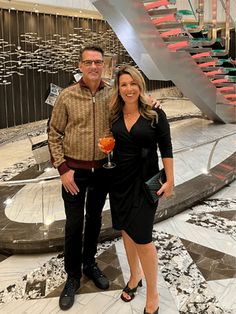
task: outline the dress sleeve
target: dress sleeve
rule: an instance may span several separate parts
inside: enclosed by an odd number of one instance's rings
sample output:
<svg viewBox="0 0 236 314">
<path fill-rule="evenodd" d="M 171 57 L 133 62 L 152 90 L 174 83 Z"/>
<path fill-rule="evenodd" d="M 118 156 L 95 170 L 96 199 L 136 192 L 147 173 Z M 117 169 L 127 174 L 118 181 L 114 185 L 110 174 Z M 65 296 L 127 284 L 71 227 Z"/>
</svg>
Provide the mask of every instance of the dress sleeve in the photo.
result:
<svg viewBox="0 0 236 314">
<path fill-rule="evenodd" d="M 168 121 L 165 112 L 161 109 L 157 108 L 156 111 L 158 115 L 158 121 L 156 125 L 157 142 L 158 144 L 162 159 L 163 158 L 173 158 L 172 146 L 170 130 L 169 122 Z"/>
</svg>

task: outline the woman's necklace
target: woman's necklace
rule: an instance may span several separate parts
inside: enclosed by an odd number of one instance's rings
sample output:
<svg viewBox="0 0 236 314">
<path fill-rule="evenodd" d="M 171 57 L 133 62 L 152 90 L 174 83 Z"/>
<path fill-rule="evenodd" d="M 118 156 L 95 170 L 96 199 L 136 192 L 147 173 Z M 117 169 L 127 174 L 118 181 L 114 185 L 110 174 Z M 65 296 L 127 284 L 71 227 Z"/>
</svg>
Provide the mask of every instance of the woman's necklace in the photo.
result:
<svg viewBox="0 0 236 314">
<path fill-rule="evenodd" d="M 140 114 L 137 110 L 136 112 L 132 112 L 122 113 L 124 114 L 124 118 L 127 122 L 128 121 L 132 122 L 137 120 Z"/>
<path fill-rule="evenodd" d="M 124 116 L 129 117 L 137 115 L 139 115 L 139 111 L 137 110 L 138 111 L 128 112 L 123 111 Z"/>
<path fill-rule="evenodd" d="M 132 127 L 137 121 L 140 115 L 139 111 L 137 110 L 138 111 L 130 112 L 123 112 L 125 125 L 126 125 L 127 130 L 130 131 Z"/>
<path fill-rule="evenodd" d="M 133 112 L 131 113 L 124 113 L 125 116 L 129 117 L 133 115 L 137 114 L 137 112 Z"/>
</svg>

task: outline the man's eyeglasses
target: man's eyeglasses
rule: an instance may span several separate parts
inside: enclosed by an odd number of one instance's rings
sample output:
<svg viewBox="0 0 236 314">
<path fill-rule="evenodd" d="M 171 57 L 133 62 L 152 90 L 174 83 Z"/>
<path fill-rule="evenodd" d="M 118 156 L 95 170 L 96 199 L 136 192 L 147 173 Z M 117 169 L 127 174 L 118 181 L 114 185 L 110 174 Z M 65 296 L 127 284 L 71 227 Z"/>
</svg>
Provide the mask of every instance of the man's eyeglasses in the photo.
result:
<svg viewBox="0 0 236 314">
<path fill-rule="evenodd" d="M 80 62 L 82 63 L 86 66 L 91 66 L 93 63 L 97 66 L 102 66 L 104 62 L 103 60 L 85 60 Z"/>
</svg>

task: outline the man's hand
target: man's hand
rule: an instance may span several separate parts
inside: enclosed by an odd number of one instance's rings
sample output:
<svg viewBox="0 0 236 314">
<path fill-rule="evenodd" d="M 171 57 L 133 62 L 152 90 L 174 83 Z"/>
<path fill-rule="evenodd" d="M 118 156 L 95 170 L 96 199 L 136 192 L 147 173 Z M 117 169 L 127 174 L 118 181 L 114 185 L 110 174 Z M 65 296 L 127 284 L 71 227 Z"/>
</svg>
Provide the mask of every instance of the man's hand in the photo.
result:
<svg viewBox="0 0 236 314">
<path fill-rule="evenodd" d="M 66 191 L 66 192 L 70 192 L 72 195 L 76 195 L 79 191 L 79 189 L 74 180 L 74 170 L 70 170 L 60 176 L 61 180 L 62 183 Z"/>
<path fill-rule="evenodd" d="M 150 95 L 148 95 L 148 99 L 150 103 L 153 108 L 160 108 L 161 109 L 162 108 L 161 103 L 159 100 L 155 99 Z"/>
</svg>

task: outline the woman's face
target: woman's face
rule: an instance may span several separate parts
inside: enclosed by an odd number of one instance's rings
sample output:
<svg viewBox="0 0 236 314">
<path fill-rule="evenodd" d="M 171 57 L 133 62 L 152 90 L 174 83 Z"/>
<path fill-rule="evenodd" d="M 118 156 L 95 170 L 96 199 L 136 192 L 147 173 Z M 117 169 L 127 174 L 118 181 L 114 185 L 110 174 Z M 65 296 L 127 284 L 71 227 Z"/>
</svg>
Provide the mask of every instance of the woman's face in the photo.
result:
<svg viewBox="0 0 236 314">
<path fill-rule="evenodd" d="M 137 103 L 138 103 L 139 98 L 140 94 L 140 89 L 138 85 L 129 74 L 122 74 L 119 78 L 119 91 L 120 95 L 126 104 Z"/>
</svg>

